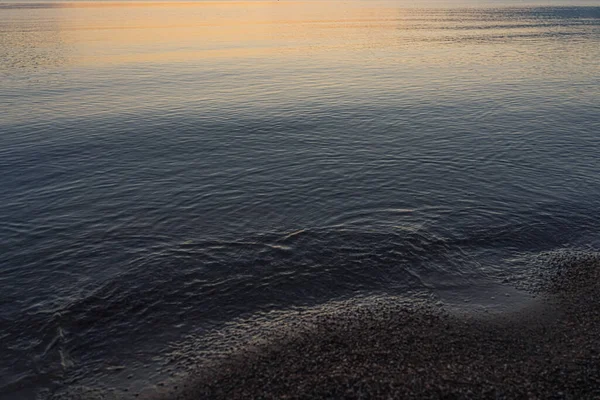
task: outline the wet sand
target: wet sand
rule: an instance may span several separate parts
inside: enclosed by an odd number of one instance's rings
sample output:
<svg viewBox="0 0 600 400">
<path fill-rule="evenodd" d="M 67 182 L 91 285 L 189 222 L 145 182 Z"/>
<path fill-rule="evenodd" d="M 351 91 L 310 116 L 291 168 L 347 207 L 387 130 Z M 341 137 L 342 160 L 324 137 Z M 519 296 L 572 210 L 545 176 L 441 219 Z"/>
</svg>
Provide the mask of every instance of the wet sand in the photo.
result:
<svg viewBox="0 0 600 400">
<path fill-rule="evenodd" d="M 391 302 L 380 302 L 367 307 L 355 307 L 334 315 L 322 315 L 314 320 L 309 329 L 291 321 L 288 331 L 258 345 L 242 347 L 216 363 L 209 363 L 192 372 L 186 382 L 157 388 L 163 393 L 138 396 L 164 399 L 315 398 L 600 398 L 600 262 L 586 260 L 560 269 L 545 282 L 538 300 L 519 312 L 490 315 L 474 313 L 452 313 L 428 306 L 408 306 Z"/>
</svg>

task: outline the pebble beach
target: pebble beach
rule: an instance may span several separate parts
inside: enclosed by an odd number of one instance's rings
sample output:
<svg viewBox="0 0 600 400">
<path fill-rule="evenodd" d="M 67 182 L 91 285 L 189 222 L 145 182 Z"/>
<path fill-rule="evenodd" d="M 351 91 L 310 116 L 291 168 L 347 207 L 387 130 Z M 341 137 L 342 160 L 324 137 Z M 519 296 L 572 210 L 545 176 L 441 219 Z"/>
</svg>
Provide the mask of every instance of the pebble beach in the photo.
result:
<svg viewBox="0 0 600 400">
<path fill-rule="evenodd" d="M 561 269 L 545 281 L 533 303 L 518 311 L 491 315 L 472 313 L 454 313 L 426 305 L 418 306 L 380 302 L 367 307 L 355 307 L 334 315 L 322 315 L 312 320 L 309 329 L 296 329 L 292 321 L 287 333 L 256 345 L 237 348 L 218 362 L 207 364 L 190 373 L 184 382 L 177 385 L 166 385 L 160 393 L 138 396 L 166 400 L 260 398 L 264 399 L 287 398 L 526 398 L 585 399 L 600 398 L 599 279 L 600 263 L 589 259 Z"/>
</svg>

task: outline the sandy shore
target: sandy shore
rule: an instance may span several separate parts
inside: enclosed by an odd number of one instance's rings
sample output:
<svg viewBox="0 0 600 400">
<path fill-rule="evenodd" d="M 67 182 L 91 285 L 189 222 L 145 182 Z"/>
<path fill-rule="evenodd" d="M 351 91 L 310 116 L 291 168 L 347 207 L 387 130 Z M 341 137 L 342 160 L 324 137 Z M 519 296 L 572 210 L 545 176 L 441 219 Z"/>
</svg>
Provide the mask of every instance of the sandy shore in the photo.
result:
<svg viewBox="0 0 600 400">
<path fill-rule="evenodd" d="M 544 285 L 544 294 L 539 302 L 518 313 L 490 316 L 447 313 L 431 307 L 408 307 L 387 302 L 319 318 L 310 329 L 297 330 L 292 326 L 287 334 L 253 347 L 238 349 L 225 359 L 195 370 L 186 382 L 165 390 L 159 399 L 309 398 L 600 398 L 600 264 L 588 260 L 562 269 Z"/>
</svg>

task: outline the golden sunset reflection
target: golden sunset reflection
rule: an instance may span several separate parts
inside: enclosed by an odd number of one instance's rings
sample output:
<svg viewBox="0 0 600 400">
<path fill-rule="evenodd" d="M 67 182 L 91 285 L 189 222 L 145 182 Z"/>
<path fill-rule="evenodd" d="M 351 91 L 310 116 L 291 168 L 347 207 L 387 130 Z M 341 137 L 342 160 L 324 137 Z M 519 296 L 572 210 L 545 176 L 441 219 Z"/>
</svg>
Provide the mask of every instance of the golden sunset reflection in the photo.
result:
<svg viewBox="0 0 600 400">
<path fill-rule="evenodd" d="M 376 59 L 379 66 L 388 63 L 424 63 L 428 65 L 488 63 L 490 57 L 480 57 L 480 51 L 457 53 L 449 50 L 450 46 L 475 44 L 486 52 L 492 50 L 497 44 L 508 43 L 515 38 L 523 43 L 544 29 L 543 25 L 523 23 L 517 19 L 510 21 L 487 18 L 484 26 L 480 24 L 482 10 L 438 7 L 417 9 L 410 3 L 347 1 L 238 1 L 232 2 L 87 2 L 41 3 L 27 10 L 3 9 L 10 24 L 2 40 L 18 44 L 7 48 L 25 48 L 27 52 L 5 55 L 4 59 L 15 65 L 39 66 L 57 64 L 46 49 L 60 45 L 61 65 L 94 65 L 144 63 L 205 62 L 211 60 L 288 57 L 309 56 L 320 64 L 361 63 L 365 60 Z M 47 15 L 52 15 L 53 26 L 42 25 Z M 527 57 L 527 52 L 519 51 L 518 57 Z M 30 25 L 30 20 L 36 21 L 35 30 Z"/>
<path fill-rule="evenodd" d="M 313 53 L 325 58 L 338 50 L 371 50 L 396 46 L 421 47 L 428 44 L 423 42 L 422 22 L 412 14 L 396 7 L 377 7 L 363 2 L 349 2 L 340 7 L 341 2 L 272 2 L 250 1 L 244 2 L 152 3 L 67 3 L 60 8 L 62 24 L 61 29 L 65 41 L 72 43 L 76 50 L 72 62 L 76 64 L 88 64 L 181 61 L 228 57 L 269 56 L 293 53 Z M 436 26 L 425 26 L 431 31 Z M 420 41 L 413 40 L 418 34 Z"/>
</svg>

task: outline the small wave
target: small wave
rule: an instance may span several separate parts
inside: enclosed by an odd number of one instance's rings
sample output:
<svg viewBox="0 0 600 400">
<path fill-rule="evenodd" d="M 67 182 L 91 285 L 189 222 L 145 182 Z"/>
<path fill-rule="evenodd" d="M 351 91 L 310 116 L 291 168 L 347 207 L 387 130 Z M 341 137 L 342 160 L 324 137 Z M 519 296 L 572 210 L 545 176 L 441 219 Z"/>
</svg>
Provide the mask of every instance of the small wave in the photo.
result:
<svg viewBox="0 0 600 400">
<path fill-rule="evenodd" d="M 235 325 L 250 333 L 249 324 L 260 328 L 265 324 L 285 322 L 288 314 L 327 304 L 342 304 L 376 296 L 399 296 L 417 301 L 451 292 L 454 297 L 465 288 L 477 293 L 477 288 L 485 288 L 516 271 L 528 271 L 520 276 L 514 275 L 504 283 L 519 287 L 518 282 L 535 282 L 541 269 L 530 266 L 543 266 L 548 276 L 560 266 L 597 259 L 599 255 L 589 251 L 555 250 L 561 242 L 572 235 L 563 224 L 528 223 L 473 229 L 462 233 L 427 230 L 424 226 L 407 228 L 361 229 L 338 226 L 302 229 L 291 232 L 268 232 L 237 240 L 187 241 L 169 250 L 157 249 L 155 253 L 145 255 L 125 272 L 97 287 L 85 297 L 74 299 L 52 313 L 39 312 L 21 316 L 20 321 L 2 321 L 1 325 L 5 333 L 4 344 L 17 341 L 37 355 L 33 363 L 41 376 L 63 376 L 74 382 L 84 379 L 110 360 L 137 360 L 144 363 L 164 354 L 164 343 L 179 342 L 186 335 L 202 339 L 212 347 L 210 335 L 228 335 L 223 329 Z M 131 337 L 136 337 L 136 347 L 127 346 Z M 32 367 L 25 363 L 19 367 L 26 370 Z"/>
</svg>

